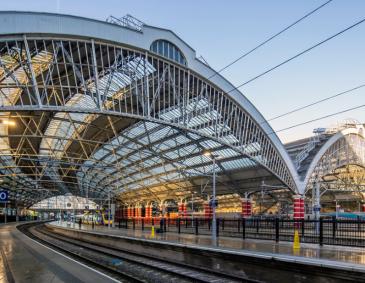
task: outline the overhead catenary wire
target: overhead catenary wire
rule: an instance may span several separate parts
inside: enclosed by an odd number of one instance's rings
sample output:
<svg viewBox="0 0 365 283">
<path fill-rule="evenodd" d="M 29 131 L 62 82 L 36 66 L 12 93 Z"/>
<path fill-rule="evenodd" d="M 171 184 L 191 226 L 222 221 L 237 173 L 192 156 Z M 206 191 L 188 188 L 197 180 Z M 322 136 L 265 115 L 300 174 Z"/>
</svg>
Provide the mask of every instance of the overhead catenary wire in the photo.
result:
<svg viewBox="0 0 365 283">
<path fill-rule="evenodd" d="M 310 16 L 334 0 L 329 0 L 312 10 L 294 22 L 267 39 L 262 42 L 236 59 L 231 62 L 217 71 L 214 71 L 214 74 L 207 78 L 209 79 L 213 78 L 213 77 L 222 72 L 242 59 L 255 51 L 266 44 L 294 26 Z"/>
<path fill-rule="evenodd" d="M 355 23 L 340 31 L 315 44 L 308 48 L 293 56 L 276 65 L 261 73 L 246 81 L 226 92 L 227 93 L 229 93 L 242 87 L 252 82 L 274 70 L 282 66 L 299 57 L 318 47 L 344 33 L 361 24 L 365 22 L 365 18 L 364 18 L 356 22 L 355 22 Z"/>
<path fill-rule="evenodd" d="M 340 111 L 330 114 L 303 122 L 287 127 L 279 130 L 268 133 L 268 135 L 274 134 L 291 129 L 304 125 L 321 120 L 331 117 L 348 112 L 362 108 L 364 108 L 365 106 L 365 104 L 350 108 Z"/>
<path fill-rule="evenodd" d="M 294 109 L 279 115 L 273 117 L 263 122 L 264 123 L 275 120 L 294 113 L 313 106 L 332 99 L 339 97 L 343 95 L 348 94 L 354 91 L 362 88 L 365 87 L 365 84 L 360 84 L 362 85 L 359 85 L 350 89 L 346 90 L 336 94 L 319 100 L 300 107 L 294 108 Z"/>
</svg>

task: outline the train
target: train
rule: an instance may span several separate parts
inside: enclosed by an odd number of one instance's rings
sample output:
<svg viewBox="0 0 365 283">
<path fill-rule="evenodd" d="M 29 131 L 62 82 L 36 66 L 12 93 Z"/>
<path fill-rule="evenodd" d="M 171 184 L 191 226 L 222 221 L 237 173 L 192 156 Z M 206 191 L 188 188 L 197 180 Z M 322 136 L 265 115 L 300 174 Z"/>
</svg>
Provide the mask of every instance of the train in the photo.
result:
<svg viewBox="0 0 365 283">
<path fill-rule="evenodd" d="M 76 218 L 78 221 L 81 217 L 82 223 L 86 224 L 90 224 L 94 223 L 96 225 L 112 225 L 113 223 L 113 218 L 111 213 L 109 217 L 109 211 L 107 210 L 98 210 L 94 211 L 86 211 L 82 214 L 81 215 L 77 215 Z"/>
<path fill-rule="evenodd" d="M 329 213 L 321 213 L 321 216 L 326 217 L 335 217 L 345 219 L 351 219 L 356 220 L 360 219 L 361 220 L 365 220 L 365 213 L 361 212 L 331 212 Z"/>
</svg>

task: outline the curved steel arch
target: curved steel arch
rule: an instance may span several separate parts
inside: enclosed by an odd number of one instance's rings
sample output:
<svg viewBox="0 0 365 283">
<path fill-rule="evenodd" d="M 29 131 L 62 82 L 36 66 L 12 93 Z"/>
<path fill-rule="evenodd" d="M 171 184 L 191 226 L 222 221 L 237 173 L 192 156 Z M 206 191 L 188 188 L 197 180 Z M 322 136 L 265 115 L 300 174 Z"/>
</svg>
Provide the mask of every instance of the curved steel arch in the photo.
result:
<svg viewBox="0 0 365 283">
<path fill-rule="evenodd" d="M 306 192 L 314 181 L 342 166 L 349 165 L 359 165 L 365 168 L 365 143 L 364 126 L 356 126 L 358 127 L 347 128 L 338 132 L 334 135 L 322 146 L 313 159 L 308 169 L 301 187 L 302 193 Z"/>
<path fill-rule="evenodd" d="M 230 84 L 218 75 L 211 82 L 205 78 L 210 74 L 211 70 L 196 59 L 194 51 L 172 32 L 147 26 L 142 27 L 142 32 L 87 19 L 57 15 L 30 13 L 9 13 L 1 13 L 17 25 L 1 26 L 0 32 L 13 36 L 0 38 L 0 78 L 1 102 L 0 111 L 8 113 L 31 111 L 40 111 L 78 113 L 87 113 L 82 118 L 95 119 L 100 115 L 120 116 L 156 122 L 194 133 L 218 142 L 241 153 L 269 171 L 291 189 L 297 191 L 297 173 L 290 159 L 276 135 L 272 135 L 272 130 L 251 103 L 238 91 L 227 93 Z M 180 48 L 186 57 L 190 69 L 146 50 L 155 38 L 165 38 Z M 95 103 L 95 109 L 69 103 L 75 95 L 80 93 Z M 127 35 L 126 42 L 121 42 L 116 32 Z M 69 139 L 77 139 L 78 130 L 76 126 Z M 43 27 L 38 25 L 45 19 L 49 20 L 49 25 Z M 58 28 L 61 21 L 64 28 L 61 33 Z M 85 35 L 95 39 L 85 39 Z"/>
</svg>

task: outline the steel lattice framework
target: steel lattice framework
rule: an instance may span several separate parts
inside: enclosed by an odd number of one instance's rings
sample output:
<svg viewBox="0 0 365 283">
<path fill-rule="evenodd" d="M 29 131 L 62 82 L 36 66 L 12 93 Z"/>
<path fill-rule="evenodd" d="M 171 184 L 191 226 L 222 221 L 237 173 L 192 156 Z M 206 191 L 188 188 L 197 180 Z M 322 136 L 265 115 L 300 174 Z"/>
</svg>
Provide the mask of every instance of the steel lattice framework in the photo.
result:
<svg viewBox="0 0 365 283">
<path fill-rule="evenodd" d="M 340 131 L 332 137 L 331 137 L 317 154 L 308 170 L 305 180 L 305 192 L 311 191 L 315 183 L 319 181 L 322 190 L 330 190 L 334 192 L 351 192 L 363 192 L 365 183 L 365 145 L 364 130 L 363 126 L 359 125 L 354 127 L 348 128 Z"/>
<path fill-rule="evenodd" d="M 70 192 L 76 195 L 103 197 L 110 191 L 114 194 L 123 193 L 125 198 L 152 197 L 162 193 L 167 196 L 182 197 L 199 188 L 207 180 L 212 169 L 212 161 L 201 153 L 208 150 L 219 157 L 216 170 L 220 173 L 218 188 L 219 194 L 240 193 L 257 186 L 264 180 L 268 183 L 285 185 L 293 191 L 297 191 L 296 179 L 292 164 L 288 164 L 279 145 L 263 126 L 264 121 L 257 121 L 242 103 L 238 103 L 233 96 L 192 69 L 173 60 L 171 55 L 167 58 L 149 50 L 119 42 L 61 34 L 15 33 L 0 37 L 0 118 L 3 122 L 0 127 L 1 151 L 0 159 L 1 187 L 12 190 L 12 196 L 30 204 L 46 197 Z M 143 28 L 133 32 L 143 34 Z M 116 25 L 106 24 L 114 29 Z"/>
</svg>

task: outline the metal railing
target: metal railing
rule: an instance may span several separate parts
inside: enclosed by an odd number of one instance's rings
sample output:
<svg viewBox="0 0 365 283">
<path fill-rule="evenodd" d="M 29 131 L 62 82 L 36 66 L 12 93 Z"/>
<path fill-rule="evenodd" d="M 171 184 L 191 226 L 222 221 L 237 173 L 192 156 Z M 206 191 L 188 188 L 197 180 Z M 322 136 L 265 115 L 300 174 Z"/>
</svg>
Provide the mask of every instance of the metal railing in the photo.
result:
<svg viewBox="0 0 365 283">
<path fill-rule="evenodd" d="M 37 220 L 37 218 L 35 215 L 34 217 L 28 216 L 19 216 L 18 221 L 26 221 Z M 12 215 L 8 215 L 6 218 L 6 223 L 11 222 L 16 222 L 16 216 Z M 5 223 L 5 217 L 4 215 L 0 215 L 0 224 L 3 223 Z"/>
<path fill-rule="evenodd" d="M 282 241 L 293 241 L 295 231 L 298 231 L 300 238 L 300 242 L 307 243 L 314 243 L 322 245 L 337 245 L 361 247 L 365 247 L 365 220 L 346 220 L 331 218 L 333 219 L 307 220 L 292 220 L 275 218 L 265 219 L 252 218 L 232 219 L 221 219 L 217 218 L 217 236 L 253 239 L 273 240 L 277 242 Z M 147 219 L 142 217 L 140 218 L 118 219 L 116 223 L 120 229 L 150 230 L 153 225 L 158 233 L 162 233 L 169 232 L 181 234 L 211 235 L 211 219 L 195 218 L 178 218 L 174 219 L 164 218 L 153 218 Z"/>
<path fill-rule="evenodd" d="M 131 15 L 128 14 L 120 18 L 114 17 L 116 16 L 111 15 L 106 19 L 106 23 L 107 22 L 120 25 L 124 27 L 127 27 L 133 29 L 137 31 L 142 31 L 142 28 L 144 24 L 143 22 L 136 18 Z"/>
</svg>

